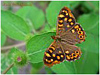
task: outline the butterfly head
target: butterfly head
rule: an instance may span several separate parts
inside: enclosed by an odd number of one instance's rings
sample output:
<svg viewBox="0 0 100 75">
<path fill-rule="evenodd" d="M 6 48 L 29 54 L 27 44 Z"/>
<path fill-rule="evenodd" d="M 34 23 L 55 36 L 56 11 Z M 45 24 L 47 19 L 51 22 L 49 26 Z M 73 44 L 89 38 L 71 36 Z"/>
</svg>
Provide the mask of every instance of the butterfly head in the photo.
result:
<svg viewBox="0 0 100 75">
<path fill-rule="evenodd" d="M 57 36 L 51 36 L 52 39 L 61 41 L 61 37 L 56 35 Z"/>
</svg>

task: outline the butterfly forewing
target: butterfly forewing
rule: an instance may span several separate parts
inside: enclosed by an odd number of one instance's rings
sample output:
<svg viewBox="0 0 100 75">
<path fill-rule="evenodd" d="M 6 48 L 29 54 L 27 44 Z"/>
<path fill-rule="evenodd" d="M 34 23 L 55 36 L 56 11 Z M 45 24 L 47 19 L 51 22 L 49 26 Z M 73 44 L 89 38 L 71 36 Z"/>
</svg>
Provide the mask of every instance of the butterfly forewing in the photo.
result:
<svg viewBox="0 0 100 75">
<path fill-rule="evenodd" d="M 57 25 L 57 32 L 56 32 L 58 35 L 61 34 L 66 31 L 70 29 L 75 23 L 75 19 L 73 15 L 74 14 L 72 14 L 70 9 L 66 7 L 65 7 L 63 8 L 62 8 L 58 16 Z"/>
<path fill-rule="evenodd" d="M 53 66 L 54 64 L 58 64 L 64 60 L 65 58 L 64 52 L 63 51 L 59 43 L 60 42 L 54 41 L 50 46 L 45 52 L 43 60 L 44 60 L 44 64 L 48 66 L 49 67 Z"/>
<path fill-rule="evenodd" d="M 59 36 L 61 36 L 61 40 L 64 41 L 66 41 L 66 43 L 73 44 L 73 45 L 79 43 L 83 42 L 84 40 L 85 42 L 85 32 L 80 25 L 81 24 L 75 24 L 74 27 L 72 27 L 70 31 L 66 32 L 64 32 L 64 33 Z"/>
</svg>

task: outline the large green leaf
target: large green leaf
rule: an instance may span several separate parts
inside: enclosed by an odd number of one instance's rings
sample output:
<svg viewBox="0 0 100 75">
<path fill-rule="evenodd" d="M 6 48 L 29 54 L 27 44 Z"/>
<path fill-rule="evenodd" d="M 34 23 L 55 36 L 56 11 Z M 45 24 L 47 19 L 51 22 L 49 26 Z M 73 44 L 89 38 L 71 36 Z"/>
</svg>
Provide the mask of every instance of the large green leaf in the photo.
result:
<svg viewBox="0 0 100 75">
<path fill-rule="evenodd" d="M 80 59 L 72 63 L 75 63 L 70 65 L 69 66 L 69 62 L 66 62 L 66 65 L 65 62 L 60 64 L 54 65 L 51 69 L 56 73 L 64 74 L 68 73 L 67 74 L 71 73 L 74 74 L 72 73 L 87 74 L 93 74 L 91 73 L 95 74 L 98 73 L 99 67 L 99 36 L 98 38 L 99 29 L 98 31 L 99 27 L 98 23 L 99 23 L 98 15 L 97 15 L 93 13 L 91 14 L 80 16 L 80 17 L 78 21 L 78 23 L 79 21 L 81 25 L 82 23 L 82 28 L 83 26 L 84 30 L 86 30 L 86 38 L 85 42 L 84 42 L 80 44 L 77 45 L 80 47 L 81 47 L 82 53 L 82 55 Z M 65 68 L 64 69 L 64 70 L 61 69 Z M 72 69 L 74 70 L 69 70 Z"/>
<path fill-rule="evenodd" d="M 90 52 L 90 51 L 82 49 L 82 53 L 83 51 L 81 59 L 75 62 L 76 68 L 78 74 L 97 74 L 99 70 L 99 53 Z"/>
<path fill-rule="evenodd" d="M 1 11 L 1 27 L 4 32 L 10 37 L 17 40 L 24 40 L 26 36 L 29 32 L 29 28 L 24 20 L 18 16 L 13 14 L 13 13 L 6 11 Z"/>
<path fill-rule="evenodd" d="M 52 70 L 50 69 L 52 68 L 46 67 L 45 66 L 45 70 L 47 74 L 54 74 Z"/>
<path fill-rule="evenodd" d="M 79 46 L 87 51 L 87 50 L 91 52 L 98 53 L 99 53 L 99 37 L 94 35 L 87 32 L 87 34 L 85 35 L 87 35 L 85 40 L 86 41 L 80 44 L 77 45 Z"/>
<path fill-rule="evenodd" d="M 96 48 L 93 46 L 91 46 L 95 48 L 92 48 L 91 49 L 91 51 L 87 49 L 91 48 L 90 47 L 90 45 L 89 47 L 86 43 L 85 45 L 80 45 L 81 49 L 83 53 L 82 52 L 82 57 L 78 60 L 77 60 L 74 62 L 70 62 L 66 61 L 59 64 L 55 65 L 51 68 L 55 73 L 62 74 L 67 74 L 82 73 L 90 73 L 90 74 L 94 73 L 94 74 L 98 72 L 98 64 L 99 66 L 98 61 L 99 61 L 98 57 L 99 59 L 98 52 L 98 50 L 100 49 Z M 35 36 L 31 39 L 30 38 L 30 40 L 27 44 L 27 49 L 30 48 L 28 49 L 33 51 L 31 52 L 29 52 L 29 61 L 32 63 L 36 63 L 43 62 L 43 57 L 45 49 L 48 47 L 53 40 L 51 41 L 49 40 L 50 43 L 45 42 L 48 40 L 47 39 L 47 38 L 50 37 L 51 33 L 49 33 L 49 36 L 48 36 L 47 33 L 46 34 L 42 34 L 42 35 Z M 36 39 L 37 37 L 41 38 L 41 39 L 41 40 Z M 93 52 L 94 49 L 97 51 L 97 52 Z M 32 50 L 30 47 L 30 46 L 34 48 Z M 45 37 L 47 37 L 43 40 L 42 38 Z M 34 38 L 34 44 L 33 42 L 32 44 L 33 40 L 32 39 Z M 46 46 L 46 48 L 42 47 L 45 46 Z M 90 36 L 92 36 L 91 33 Z M 45 43 L 47 44 L 45 45 L 44 43 Z M 36 46 L 34 46 L 35 45 L 36 43 Z M 92 72 L 90 71 L 93 70 Z M 89 42 L 91 42 L 90 40 Z M 94 56 L 95 54 L 95 58 Z M 33 47 L 32 45 L 33 44 Z M 39 47 L 36 47 L 37 46 Z M 82 46 L 84 47 L 81 47 Z M 92 65 L 94 66 L 91 66 Z"/>
<path fill-rule="evenodd" d="M 59 64 L 57 64 L 50 68 L 56 73 L 61 74 L 75 74 L 75 72 L 76 66 L 75 68 L 73 64 L 75 63 L 73 62 L 63 61 L 65 62 L 63 62 Z"/>
<path fill-rule="evenodd" d="M 80 59 L 73 62 L 64 61 L 64 62 L 53 66 L 51 69 L 56 73 L 61 74 L 97 74 L 97 73 L 99 70 L 99 54 L 97 53 L 92 53 L 94 52 L 85 51 L 83 48 L 82 51 L 83 53 Z"/>
<path fill-rule="evenodd" d="M 1 46 L 3 46 L 6 40 L 6 35 L 3 33 L 1 33 Z"/>
<path fill-rule="evenodd" d="M 46 50 L 53 41 L 54 40 L 50 37 L 56 34 L 55 33 L 49 32 L 48 33 L 40 34 L 42 35 L 37 35 L 30 39 L 27 44 L 27 50 L 29 57 L 30 62 L 35 63 L 42 62 L 43 60 L 44 51 Z"/>
<path fill-rule="evenodd" d="M 41 63 L 31 63 L 32 69 L 31 70 L 31 74 L 38 74 L 40 70 L 43 66 L 43 62 L 39 62 Z"/>
<path fill-rule="evenodd" d="M 21 17 L 27 22 L 28 22 L 29 26 L 30 24 L 31 30 L 33 26 L 35 30 L 36 29 L 37 29 L 41 27 L 45 21 L 45 17 L 43 11 L 34 6 L 25 6 L 23 7 L 16 12 L 17 15 Z"/>
<path fill-rule="evenodd" d="M 98 14 L 93 13 L 91 14 L 86 14 L 79 17 L 78 21 L 82 26 L 84 29 L 86 33 L 86 38 L 85 43 L 84 41 L 81 45 L 80 43 L 80 47 L 85 48 L 85 50 L 86 50 L 97 53 L 99 52 L 99 21 Z M 94 20 L 94 18 L 95 18 L 95 19 Z M 94 50 L 95 50 L 95 51 L 94 52 Z"/>
<path fill-rule="evenodd" d="M 63 8 L 65 6 L 70 8 L 71 9 L 75 8 L 79 3 L 79 1 L 75 2 L 76 1 L 54 1 L 52 2 L 51 2 L 46 10 L 46 17 L 48 22 L 51 26 L 52 27 L 56 27 L 57 21 L 57 16 L 59 13 L 62 7 Z"/>
<path fill-rule="evenodd" d="M 27 43 L 27 50 L 28 54 L 34 54 L 32 53 L 37 52 L 47 48 L 49 45 L 47 44 L 49 44 L 53 41 L 51 37 L 51 36 L 55 35 L 55 33 L 49 32 L 48 33 L 40 34 L 42 35 L 37 35 L 30 39 Z"/>
</svg>

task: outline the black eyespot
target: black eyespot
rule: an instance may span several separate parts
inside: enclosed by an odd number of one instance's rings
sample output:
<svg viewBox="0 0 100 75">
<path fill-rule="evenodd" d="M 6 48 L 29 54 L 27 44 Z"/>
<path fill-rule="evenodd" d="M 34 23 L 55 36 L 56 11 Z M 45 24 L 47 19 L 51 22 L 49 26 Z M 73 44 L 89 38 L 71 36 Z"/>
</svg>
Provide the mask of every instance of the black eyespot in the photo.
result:
<svg viewBox="0 0 100 75">
<path fill-rule="evenodd" d="M 78 51 L 75 52 L 78 53 Z"/>
<path fill-rule="evenodd" d="M 75 54 L 72 55 L 75 56 Z"/>
</svg>

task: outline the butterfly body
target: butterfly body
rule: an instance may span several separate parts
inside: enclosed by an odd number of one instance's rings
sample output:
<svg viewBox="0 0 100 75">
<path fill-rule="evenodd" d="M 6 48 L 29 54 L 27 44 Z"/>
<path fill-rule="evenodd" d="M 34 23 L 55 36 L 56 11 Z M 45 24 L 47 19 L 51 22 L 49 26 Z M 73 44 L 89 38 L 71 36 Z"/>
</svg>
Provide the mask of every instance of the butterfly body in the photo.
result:
<svg viewBox="0 0 100 75">
<path fill-rule="evenodd" d="M 57 27 L 56 36 L 52 36 L 52 37 L 54 40 L 54 41 L 45 52 L 44 55 L 44 59 L 43 57 L 44 64 L 48 66 L 49 67 L 53 66 L 54 64 L 58 64 L 63 61 L 65 60 L 69 61 L 73 61 L 79 59 L 82 53 L 79 47 L 78 47 L 74 45 L 82 42 L 85 41 L 85 32 L 80 25 L 81 24 L 75 23 L 75 19 L 73 15 L 72 14 L 70 9 L 66 7 L 65 7 L 63 8 L 62 8 L 58 16 L 57 25 Z"/>
</svg>

